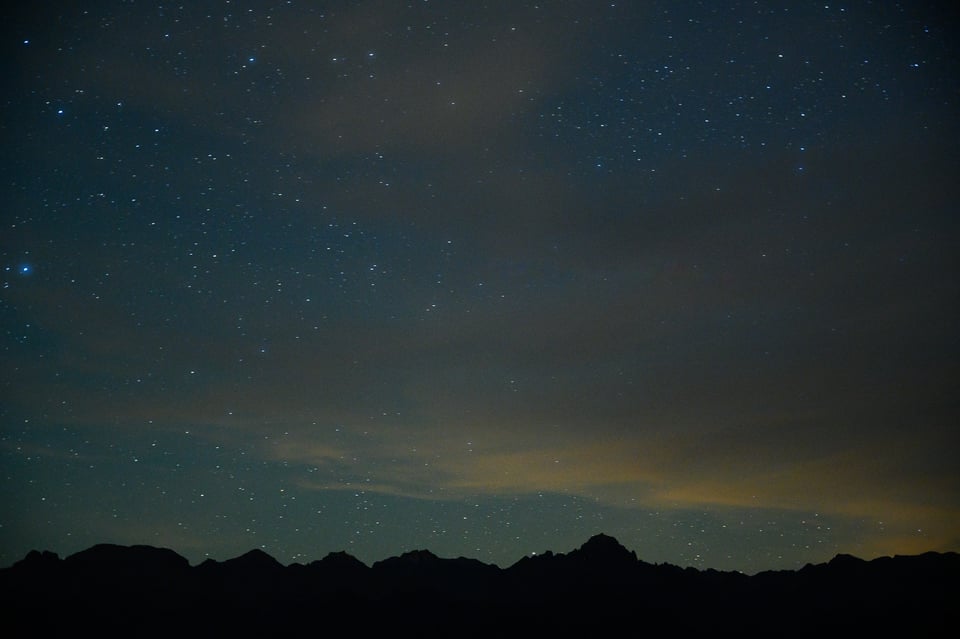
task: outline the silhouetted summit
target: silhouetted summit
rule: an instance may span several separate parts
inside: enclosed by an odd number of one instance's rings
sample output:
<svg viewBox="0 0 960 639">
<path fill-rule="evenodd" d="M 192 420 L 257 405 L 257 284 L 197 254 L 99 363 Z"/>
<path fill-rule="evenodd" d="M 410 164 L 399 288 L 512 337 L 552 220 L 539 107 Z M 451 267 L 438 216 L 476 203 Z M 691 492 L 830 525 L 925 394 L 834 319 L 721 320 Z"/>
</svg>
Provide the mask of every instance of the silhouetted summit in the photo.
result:
<svg viewBox="0 0 960 639">
<path fill-rule="evenodd" d="M 638 562 L 636 553 L 627 549 L 615 538 L 601 533 L 592 537 L 579 548 L 569 553 L 570 557 L 583 562 L 605 565 L 626 565 Z"/>
<path fill-rule="evenodd" d="M 60 559 L 56 552 L 32 550 L 23 559 L 15 563 L 12 568 L 19 570 L 34 570 L 41 569 L 52 566 L 59 566 Z"/>
<path fill-rule="evenodd" d="M 550 552 L 524 557 L 506 569 L 467 558 L 441 558 L 427 550 L 413 550 L 368 566 L 345 552 L 330 553 L 320 561 L 285 566 L 259 548 L 225 561 L 207 560 L 194 567 L 172 550 L 147 546 L 97 545 L 61 560 L 56 553 L 33 551 L 9 568 L 0 570 L 0 598 L 4 622 L 13 629 L 28 623 L 34 634 L 95 629 L 99 634 L 134 635 L 194 632 L 272 635 L 338 619 L 354 624 L 358 632 L 416 628 L 422 635 L 460 629 L 454 634 L 514 631 L 603 632 L 629 622 L 637 632 L 683 633 L 735 629 L 742 634 L 800 635 L 825 629 L 854 633 L 902 631 L 916 637 L 956 627 L 960 554 L 935 553 L 864 560 L 846 554 L 796 571 L 769 571 L 754 576 L 646 563 L 612 537 L 600 533 L 567 554 Z"/>
<path fill-rule="evenodd" d="M 227 566 L 234 570 L 245 570 L 262 571 L 279 570 L 283 568 L 282 564 L 274 558 L 265 552 L 259 549 L 253 549 L 238 557 L 222 562 Z"/>
<path fill-rule="evenodd" d="M 190 574 L 190 566 L 187 560 L 172 550 L 144 545 L 125 546 L 110 544 L 100 544 L 67 557 L 63 563 L 61 584 L 80 594 L 89 589 L 100 590 L 128 598 L 139 592 L 151 590 L 171 590 Z"/>
<path fill-rule="evenodd" d="M 329 553 L 323 559 L 311 562 L 308 567 L 317 569 L 321 569 L 343 574 L 353 573 L 360 574 L 365 573 L 369 570 L 368 566 L 351 555 L 343 551 Z"/>
<path fill-rule="evenodd" d="M 147 572 L 153 574 L 160 574 L 181 572 L 189 568 L 189 564 L 187 560 L 172 550 L 144 545 L 125 546 L 113 544 L 99 544 L 67 557 L 65 561 L 68 565 L 81 566 L 100 569 L 108 567 L 119 570 L 125 570 L 135 566 L 140 573 Z"/>
<path fill-rule="evenodd" d="M 408 598 L 412 595 L 421 596 L 450 601 L 461 601 L 487 598 L 501 572 L 499 568 L 474 559 L 460 558 L 441 558 L 426 550 L 416 550 L 372 564 L 372 572 L 375 580 L 383 596 Z"/>
</svg>

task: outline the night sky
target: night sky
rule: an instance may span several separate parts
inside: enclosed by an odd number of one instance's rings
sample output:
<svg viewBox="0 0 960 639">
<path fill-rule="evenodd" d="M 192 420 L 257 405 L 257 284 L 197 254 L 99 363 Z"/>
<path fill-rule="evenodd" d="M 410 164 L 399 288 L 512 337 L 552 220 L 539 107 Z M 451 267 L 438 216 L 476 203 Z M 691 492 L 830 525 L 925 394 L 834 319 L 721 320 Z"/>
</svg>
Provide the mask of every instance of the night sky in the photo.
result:
<svg viewBox="0 0 960 639">
<path fill-rule="evenodd" d="M 11 565 L 34 547 L 67 555 L 101 542 L 169 546 L 195 563 L 262 548 L 283 563 L 306 562 L 343 549 L 368 564 L 418 547 L 506 566 L 532 552 L 572 550 L 598 531 L 613 535 L 645 561 L 750 572 L 827 560 L 838 552 L 870 557 L 960 549 L 960 280 L 959 22 L 945 3 L 492 1 L 303 2 L 30 2 L 4 17 L 0 250 L 0 565 Z"/>
</svg>

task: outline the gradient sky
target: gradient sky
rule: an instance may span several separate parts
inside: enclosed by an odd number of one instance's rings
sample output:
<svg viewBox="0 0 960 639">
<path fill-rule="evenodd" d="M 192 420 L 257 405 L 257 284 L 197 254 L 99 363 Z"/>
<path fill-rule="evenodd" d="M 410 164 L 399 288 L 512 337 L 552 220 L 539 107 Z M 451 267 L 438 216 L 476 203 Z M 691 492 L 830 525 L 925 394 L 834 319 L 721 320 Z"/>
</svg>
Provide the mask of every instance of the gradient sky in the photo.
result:
<svg viewBox="0 0 960 639">
<path fill-rule="evenodd" d="M 948 3 L 886 2 L 410 2 L 37 2 L 4 18 L 0 256 L 0 565 L 9 565 L 34 548 L 69 554 L 101 542 L 169 546 L 192 561 L 230 558 L 258 546 L 286 564 L 344 550 L 368 563 L 415 548 L 506 565 L 533 551 L 569 551 L 597 532 L 612 534 L 646 561 L 752 572 L 827 560 L 839 551 L 871 557 L 960 548 L 958 272 L 960 171 L 957 22 Z"/>
</svg>

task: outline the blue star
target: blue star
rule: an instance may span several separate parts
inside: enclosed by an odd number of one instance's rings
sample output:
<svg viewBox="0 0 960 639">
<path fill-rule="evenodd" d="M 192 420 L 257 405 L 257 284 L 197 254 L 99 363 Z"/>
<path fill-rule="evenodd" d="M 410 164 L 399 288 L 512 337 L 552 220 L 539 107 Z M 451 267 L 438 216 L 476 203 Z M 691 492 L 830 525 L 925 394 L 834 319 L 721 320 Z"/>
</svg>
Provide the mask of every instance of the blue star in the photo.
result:
<svg viewBox="0 0 960 639">
<path fill-rule="evenodd" d="M 33 272 L 33 266 L 28 263 L 21 263 L 17 268 L 18 274 L 22 276 L 30 276 Z"/>
</svg>

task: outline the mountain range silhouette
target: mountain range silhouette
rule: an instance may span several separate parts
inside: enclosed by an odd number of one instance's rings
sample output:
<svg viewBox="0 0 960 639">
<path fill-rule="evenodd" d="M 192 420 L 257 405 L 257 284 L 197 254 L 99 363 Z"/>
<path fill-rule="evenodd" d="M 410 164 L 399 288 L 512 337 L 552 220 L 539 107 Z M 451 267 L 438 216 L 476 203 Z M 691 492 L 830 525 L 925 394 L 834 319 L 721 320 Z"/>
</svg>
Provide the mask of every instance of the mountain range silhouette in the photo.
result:
<svg viewBox="0 0 960 639">
<path fill-rule="evenodd" d="M 35 551 L 0 573 L 3 626 L 14 635 L 94 631 L 100 636 L 167 636 L 172 633 L 286 636 L 340 632 L 354 633 L 415 631 L 420 635 L 469 636 L 508 635 L 533 632 L 597 635 L 732 631 L 742 635 L 800 636 L 815 632 L 903 632 L 913 636 L 936 636 L 956 631 L 960 613 L 960 555 L 953 552 L 879 558 L 869 561 L 846 555 L 794 571 L 770 571 L 752 575 L 646 563 L 612 537 L 599 533 L 574 551 L 527 556 L 505 569 L 470 558 L 441 558 L 426 550 L 415 550 L 368 565 L 341 551 L 309 563 L 284 565 L 260 549 L 223 562 L 208 559 L 195 566 L 172 550 L 142 545 L 127 546 L 100 544 L 62 559 L 56 553 Z"/>
</svg>

